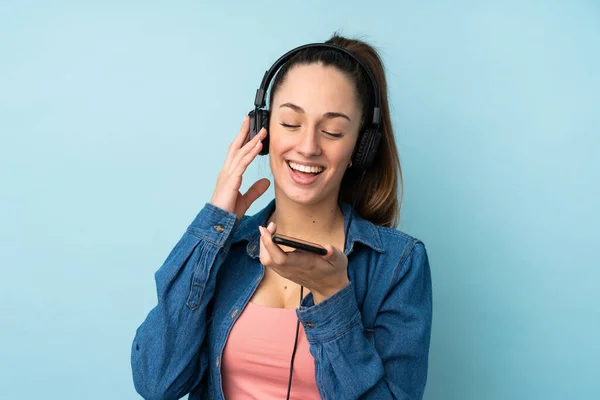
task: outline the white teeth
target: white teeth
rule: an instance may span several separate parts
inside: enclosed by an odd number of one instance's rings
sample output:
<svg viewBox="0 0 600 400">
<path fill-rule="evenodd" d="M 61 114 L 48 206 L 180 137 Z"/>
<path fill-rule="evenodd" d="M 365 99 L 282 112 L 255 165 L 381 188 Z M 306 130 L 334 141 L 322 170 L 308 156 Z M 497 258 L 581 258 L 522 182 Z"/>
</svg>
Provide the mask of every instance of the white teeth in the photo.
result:
<svg viewBox="0 0 600 400">
<path fill-rule="evenodd" d="M 325 168 L 320 166 L 316 167 L 310 166 L 312 167 L 305 166 L 289 161 L 288 163 L 292 169 L 308 173 L 318 173 L 320 172 Z"/>
</svg>

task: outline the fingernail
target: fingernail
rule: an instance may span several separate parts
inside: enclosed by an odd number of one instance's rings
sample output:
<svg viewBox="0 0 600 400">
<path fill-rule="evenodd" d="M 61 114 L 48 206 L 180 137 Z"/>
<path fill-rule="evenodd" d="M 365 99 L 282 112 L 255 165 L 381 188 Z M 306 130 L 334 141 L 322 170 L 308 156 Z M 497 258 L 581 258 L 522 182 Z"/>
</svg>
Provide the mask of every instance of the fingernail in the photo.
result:
<svg viewBox="0 0 600 400">
<path fill-rule="evenodd" d="M 261 226 L 259 226 L 259 230 L 262 237 L 263 234 L 263 229 L 265 229 Z"/>
<path fill-rule="evenodd" d="M 273 229 L 274 225 L 274 223 L 272 222 L 270 222 L 267 228 L 269 231 Z"/>
</svg>

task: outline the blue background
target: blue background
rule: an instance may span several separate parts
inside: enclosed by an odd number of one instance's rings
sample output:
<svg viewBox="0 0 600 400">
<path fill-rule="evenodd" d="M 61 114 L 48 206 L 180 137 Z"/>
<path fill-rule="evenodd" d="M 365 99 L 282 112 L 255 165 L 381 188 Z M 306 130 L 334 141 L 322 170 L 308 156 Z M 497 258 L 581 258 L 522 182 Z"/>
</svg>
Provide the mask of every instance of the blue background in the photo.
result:
<svg viewBox="0 0 600 400">
<path fill-rule="evenodd" d="M 379 48 L 387 69 L 391 105 L 405 180 L 401 229 L 424 240 L 430 256 L 434 288 L 434 319 L 426 399 L 600 399 L 600 241 L 598 237 L 600 193 L 600 3 L 596 1 L 362 1 L 333 2 L 120 2 L 3 1 L 0 6 L 0 397 L 5 398 L 100 399 L 135 399 L 128 356 L 135 330 L 156 301 L 153 275 L 197 212 L 209 200 L 229 144 L 251 106 L 263 72 L 282 54 L 296 45 L 327 39 L 335 31 L 361 37 Z M 267 159 L 262 157 L 245 174 L 244 189 L 261 176 L 271 177 Z M 271 190 L 249 210 L 256 213 L 274 195 Z"/>
</svg>

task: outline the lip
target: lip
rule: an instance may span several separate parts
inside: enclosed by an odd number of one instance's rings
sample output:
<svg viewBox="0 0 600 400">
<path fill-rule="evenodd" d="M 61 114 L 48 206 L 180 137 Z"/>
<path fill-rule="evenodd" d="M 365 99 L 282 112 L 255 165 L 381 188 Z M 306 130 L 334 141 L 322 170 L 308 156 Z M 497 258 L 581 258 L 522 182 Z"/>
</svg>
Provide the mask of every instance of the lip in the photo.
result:
<svg viewBox="0 0 600 400">
<path fill-rule="evenodd" d="M 288 162 L 286 162 L 286 164 L 290 177 L 296 184 L 305 186 L 310 185 L 314 183 L 321 177 L 322 173 L 322 172 L 317 175 L 309 176 L 303 176 L 297 173 L 289 166 Z M 291 161 L 294 162 L 296 161 Z"/>
</svg>

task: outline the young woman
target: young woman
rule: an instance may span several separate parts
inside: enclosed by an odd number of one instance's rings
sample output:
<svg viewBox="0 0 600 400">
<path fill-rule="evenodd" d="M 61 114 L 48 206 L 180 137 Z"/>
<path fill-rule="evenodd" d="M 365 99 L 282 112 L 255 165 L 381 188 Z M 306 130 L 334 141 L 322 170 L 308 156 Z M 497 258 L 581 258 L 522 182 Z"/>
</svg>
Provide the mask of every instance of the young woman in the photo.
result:
<svg viewBox="0 0 600 400">
<path fill-rule="evenodd" d="M 177 399 L 189 393 L 189 399 L 362 399 L 422 399 L 427 374 L 432 312 L 431 274 L 427 255 L 423 242 L 395 229 L 399 220 L 401 171 L 389 113 L 384 69 L 377 53 L 368 43 L 335 35 L 324 44 L 302 46 L 284 55 L 264 77 L 251 117 L 245 117 L 240 131 L 230 146 L 210 202 L 204 206 L 155 275 L 159 302 L 135 333 L 131 357 L 135 389 L 147 399 Z M 270 183 L 266 178 L 255 182 L 243 196 L 239 191 L 245 169 L 260 154 L 268 153 L 276 197 L 263 210 L 252 216 L 244 215 L 252 203 L 267 190 Z M 276 232 L 322 245 L 327 251 L 325 255 L 278 245 L 271 240 Z M 270 79 L 276 74 L 270 93 L 269 111 L 261 109 Z"/>
</svg>

